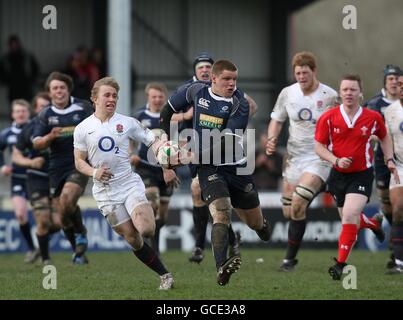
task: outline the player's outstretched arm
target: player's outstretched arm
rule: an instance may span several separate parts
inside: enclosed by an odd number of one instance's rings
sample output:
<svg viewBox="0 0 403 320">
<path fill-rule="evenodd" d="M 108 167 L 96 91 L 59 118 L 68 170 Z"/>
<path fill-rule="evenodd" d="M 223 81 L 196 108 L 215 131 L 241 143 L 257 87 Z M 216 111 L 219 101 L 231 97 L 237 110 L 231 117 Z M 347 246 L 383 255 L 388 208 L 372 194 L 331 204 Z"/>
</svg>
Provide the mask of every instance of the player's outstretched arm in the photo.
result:
<svg viewBox="0 0 403 320">
<path fill-rule="evenodd" d="M 106 183 L 113 177 L 113 175 L 109 168 L 105 166 L 102 166 L 98 168 L 94 168 L 86 162 L 87 156 L 87 152 L 74 148 L 74 152 L 75 166 L 77 170 L 83 174 L 88 176 L 92 176 L 95 180 Z"/>
<path fill-rule="evenodd" d="M 169 140 L 170 129 L 170 125 L 171 119 L 174 113 L 174 112 L 170 105 L 167 103 L 163 108 L 160 114 L 160 127 L 164 132 L 167 136 L 167 140 Z"/>
<path fill-rule="evenodd" d="M 53 141 L 54 140 L 58 137 L 59 137 L 61 132 L 62 132 L 63 128 L 59 127 L 54 127 L 56 128 L 52 128 L 51 132 L 44 136 L 34 138 L 33 143 L 33 147 L 36 149 L 40 150 L 48 148 Z"/>
<path fill-rule="evenodd" d="M 322 159 L 327 161 L 333 164 L 335 164 L 337 159 L 338 159 L 335 155 L 328 150 L 327 146 L 317 141 L 315 141 L 315 151 L 318 156 Z"/>
<path fill-rule="evenodd" d="M 23 155 L 21 151 L 14 146 L 13 145 L 12 156 L 12 162 L 20 166 L 28 168 L 40 169 L 43 165 L 45 163 L 45 159 L 42 157 L 36 157 L 32 159 Z"/>
<path fill-rule="evenodd" d="M 268 140 L 266 146 L 266 153 L 267 155 L 271 155 L 275 152 L 277 147 L 278 137 L 280 134 L 283 124 L 282 122 L 272 119 L 269 124 L 268 129 Z"/>
<path fill-rule="evenodd" d="M 248 102 L 249 106 L 249 117 L 253 117 L 256 113 L 258 108 L 257 103 L 256 104 L 255 100 L 245 93 L 245 98 Z"/>
<path fill-rule="evenodd" d="M 392 140 L 389 133 L 385 135 L 385 136 L 381 141 L 380 139 L 380 143 L 384 156 L 385 162 L 389 170 L 393 175 L 396 182 L 400 184 L 400 179 L 397 171 L 393 155 L 393 147 Z"/>
<path fill-rule="evenodd" d="M 86 158 L 87 160 L 87 152 L 74 148 L 74 154 L 75 166 L 78 171 L 87 176 L 93 176 L 93 173 L 95 169 L 87 163 Z"/>
</svg>

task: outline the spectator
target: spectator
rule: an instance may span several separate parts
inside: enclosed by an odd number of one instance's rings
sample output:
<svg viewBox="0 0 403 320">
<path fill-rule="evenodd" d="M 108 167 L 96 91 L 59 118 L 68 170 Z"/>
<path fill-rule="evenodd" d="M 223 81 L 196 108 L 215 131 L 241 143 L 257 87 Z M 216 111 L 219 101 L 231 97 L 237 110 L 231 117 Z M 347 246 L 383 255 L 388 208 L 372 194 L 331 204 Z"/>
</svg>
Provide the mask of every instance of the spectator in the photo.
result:
<svg viewBox="0 0 403 320">
<path fill-rule="evenodd" d="M 96 64 L 90 61 L 89 57 L 89 53 L 88 49 L 84 46 L 79 46 L 69 60 L 65 73 L 69 75 L 73 78 L 74 87 L 72 93 L 72 95 L 78 98 L 86 100 L 90 100 L 90 92 L 93 85 L 99 78 L 99 70 Z"/>
<path fill-rule="evenodd" d="M 8 87 L 8 98 L 10 103 L 16 99 L 20 99 L 31 100 L 33 97 L 33 91 L 37 77 L 39 73 L 39 66 L 35 57 L 30 53 L 24 49 L 18 36 L 16 35 L 11 35 L 8 39 L 8 51 L 0 60 L 0 80 L 4 85 Z"/>
</svg>

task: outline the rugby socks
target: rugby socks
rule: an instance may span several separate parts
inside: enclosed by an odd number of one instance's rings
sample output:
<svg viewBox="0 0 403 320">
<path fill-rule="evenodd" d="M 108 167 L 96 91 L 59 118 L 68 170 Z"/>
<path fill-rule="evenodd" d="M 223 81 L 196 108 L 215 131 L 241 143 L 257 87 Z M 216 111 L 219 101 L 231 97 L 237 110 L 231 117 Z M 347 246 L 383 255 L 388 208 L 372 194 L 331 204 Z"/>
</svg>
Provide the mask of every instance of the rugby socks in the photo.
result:
<svg viewBox="0 0 403 320">
<path fill-rule="evenodd" d="M 133 250 L 133 252 L 137 258 L 150 268 L 161 276 L 167 273 L 169 273 L 168 272 L 162 263 L 155 251 L 145 242 L 144 241 L 142 248 L 138 250 Z"/>
<path fill-rule="evenodd" d="M 228 242 L 230 246 L 234 246 L 236 243 L 236 238 L 235 233 L 233 229 L 231 224 L 229 225 L 228 236 Z"/>
<path fill-rule="evenodd" d="M 166 224 L 160 219 L 156 219 L 155 223 L 156 223 L 155 235 L 154 236 L 152 239 L 152 247 L 155 252 L 159 255 L 160 254 L 159 247 L 160 229 Z"/>
<path fill-rule="evenodd" d="M 83 221 L 80 207 L 77 204 L 75 212 L 71 215 L 71 220 L 73 224 L 75 233 L 84 234 L 85 236 L 86 232 L 86 229 L 83 223 Z"/>
<path fill-rule="evenodd" d="M 20 224 L 20 230 L 26 242 L 29 249 L 30 251 L 35 250 L 34 243 L 33 245 L 33 240 L 31 234 L 31 229 L 29 221 L 24 224 Z"/>
<path fill-rule="evenodd" d="M 291 219 L 289 223 L 288 232 L 288 239 L 287 250 L 285 259 L 290 260 L 294 259 L 295 258 L 297 254 L 305 232 L 306 224 L 306 219 L 300 220 L 293 220 Z"/>
<path fill-rule="evenodd" d="M 68 228 L 63 228 L 64 233 L 67 239 L 70 243 L 72 247 L 72 248 L 74 252 L 76 247 L 75 242 L 75 237 L 74 228 L 72 227 L 66 227 Z"/>
<path fill-rule="evenodd" d="M 343 224 L 342 227 L 341 233 L 339 237 L 339 242 L 338 257 L 337 261 L 340 263 L 346 263 L 348 257 L 357 239 L 358 229 L 356 224 Z"/>
<path fill-rule="evenodd" d="M 59 230 L 60 232 L 60 227 L 53 224 L 52 224 L 49 229 L 49 235 L 51 235 L 58 232 Z"/>
<path fill-rule="evenodd" d="M 393 247 L 393 251 L 395 259 L 402 261 L 403 261 L 403 222 L 396 222 L 392 224 L 391 233 L 391 240 Z"/>
<path fill-rule="evenodd" d="M 219 268 L 223 263 L 226 259 L 227 255 L 228 243 L 228 225 L 220 223 L 214 223 L 212 229 L 211 236 L 211 240 L 212 244 L 214 257 L 216 262 L 216 267 L 218 271 Z"/>
<path fill-rule="evenodd" d="M 204 250 L 205 246 L 206 231 L 209 217 L 210 213 L 207 205 L 205 205 L 201 207 L 193 207 L 193 218 L 195 234 L 196 241 L 195 243 L 195 247 L 198 247 Z"/>
<path fill-rule="evenodd" d="M 39 247 L 41 255 L 42 261 L 49 260 L 49 234 L 42 235 L 38 235 L 37 233 L 36 237 L 37 236 Z"/>
<path fill-rule="evenodd" d="M 371 218 L 369 218 L 362 213 L 360 213 L 360 223 L 359 230 L 366 228 L 368 228 L 372 230 L 376 230 L 379 228 L 379 224 L 375 219 Z"/>
</svg>

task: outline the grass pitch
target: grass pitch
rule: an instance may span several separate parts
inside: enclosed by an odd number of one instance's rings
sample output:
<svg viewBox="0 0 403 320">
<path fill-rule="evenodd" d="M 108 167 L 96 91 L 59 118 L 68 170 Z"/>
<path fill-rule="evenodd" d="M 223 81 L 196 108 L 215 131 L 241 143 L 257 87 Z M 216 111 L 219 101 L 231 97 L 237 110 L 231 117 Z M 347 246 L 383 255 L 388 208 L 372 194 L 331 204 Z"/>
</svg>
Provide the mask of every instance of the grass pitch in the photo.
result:
<svg viewBox="0 0 403 320">
<path fill-rule="evenodd" d="M 388 257 L 388 252 L 370 253 L 366 251 L 354 250 L 348 262 L 357 267 L 357 289 L 344 290 L 342 281 L 332 281 L 327 272 L 328 267 L 333 264 L 330 258 L 336 254 L 336 250 L 329 251 L 321 250 L 300 250 L 299 263 L 294 273 L 281 273 L 277 271 L 284 254 L 283 250 L 242 248 L 242 263 L 240 271 L 233 275 L 228 285 L 224 287 L 218 286 L 215 279 L 216 274 L 211 250 L 206 250 L 206 257 L 200 265 L 188 263 L 189 254 L 178 251 L 170 251 L 162 254 L 162 258 L 175 278 L 175 289 L 168 291 L 158 291 L 159 277 L 137 260 L 131 252 L 115 252 L 89 253 L 90 265 L 78 266 L 70 264 L 70 253 L 53 253 L 52 258 L 57 270 L 57 290 L 45 290 L 41 284 L 45 276 L 39 263 L 32 265 L 23 264 L 23 254 L 0 255 L 0 299 L 103 299 L 168 300 L 172 299 L 189 300 L 221 300 L 316 299 L 403 299 L 403 275 L 384 275 L 385 267 Z"/>
</svg>

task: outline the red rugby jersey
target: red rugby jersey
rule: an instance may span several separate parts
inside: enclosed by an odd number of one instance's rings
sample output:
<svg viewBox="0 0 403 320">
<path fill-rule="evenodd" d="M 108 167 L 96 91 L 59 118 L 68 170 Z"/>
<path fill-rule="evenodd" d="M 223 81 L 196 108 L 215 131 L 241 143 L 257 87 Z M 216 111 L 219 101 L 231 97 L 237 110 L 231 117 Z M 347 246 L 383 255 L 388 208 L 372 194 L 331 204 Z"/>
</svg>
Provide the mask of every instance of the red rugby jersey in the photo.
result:
<svg viewBox="0 0 403 320">
<path fill-rule="evenodd" d="M 348 157 L 352 158 L 352 163 L 350 167 L 346 169 L 342 169 L 334 166 L 335 169 L 341 172 L 357 172 L 365 170 L 372 166 L 373 158 L 373 152 L 370 141 L 370 136 L 374 135 L 378 136 L 380 140 L 383 140 L 387 132 L 382 116 L 377 112 L 364 108 L 360 107 L 352 121 L 350 121 L 342 105 L 340 105 L 325 112 L 319 119 L 316 126 L 315 140 L 322 144 L 327 145 L 329 150 L 338 158 L 344 157 Z"/>
</svg>

